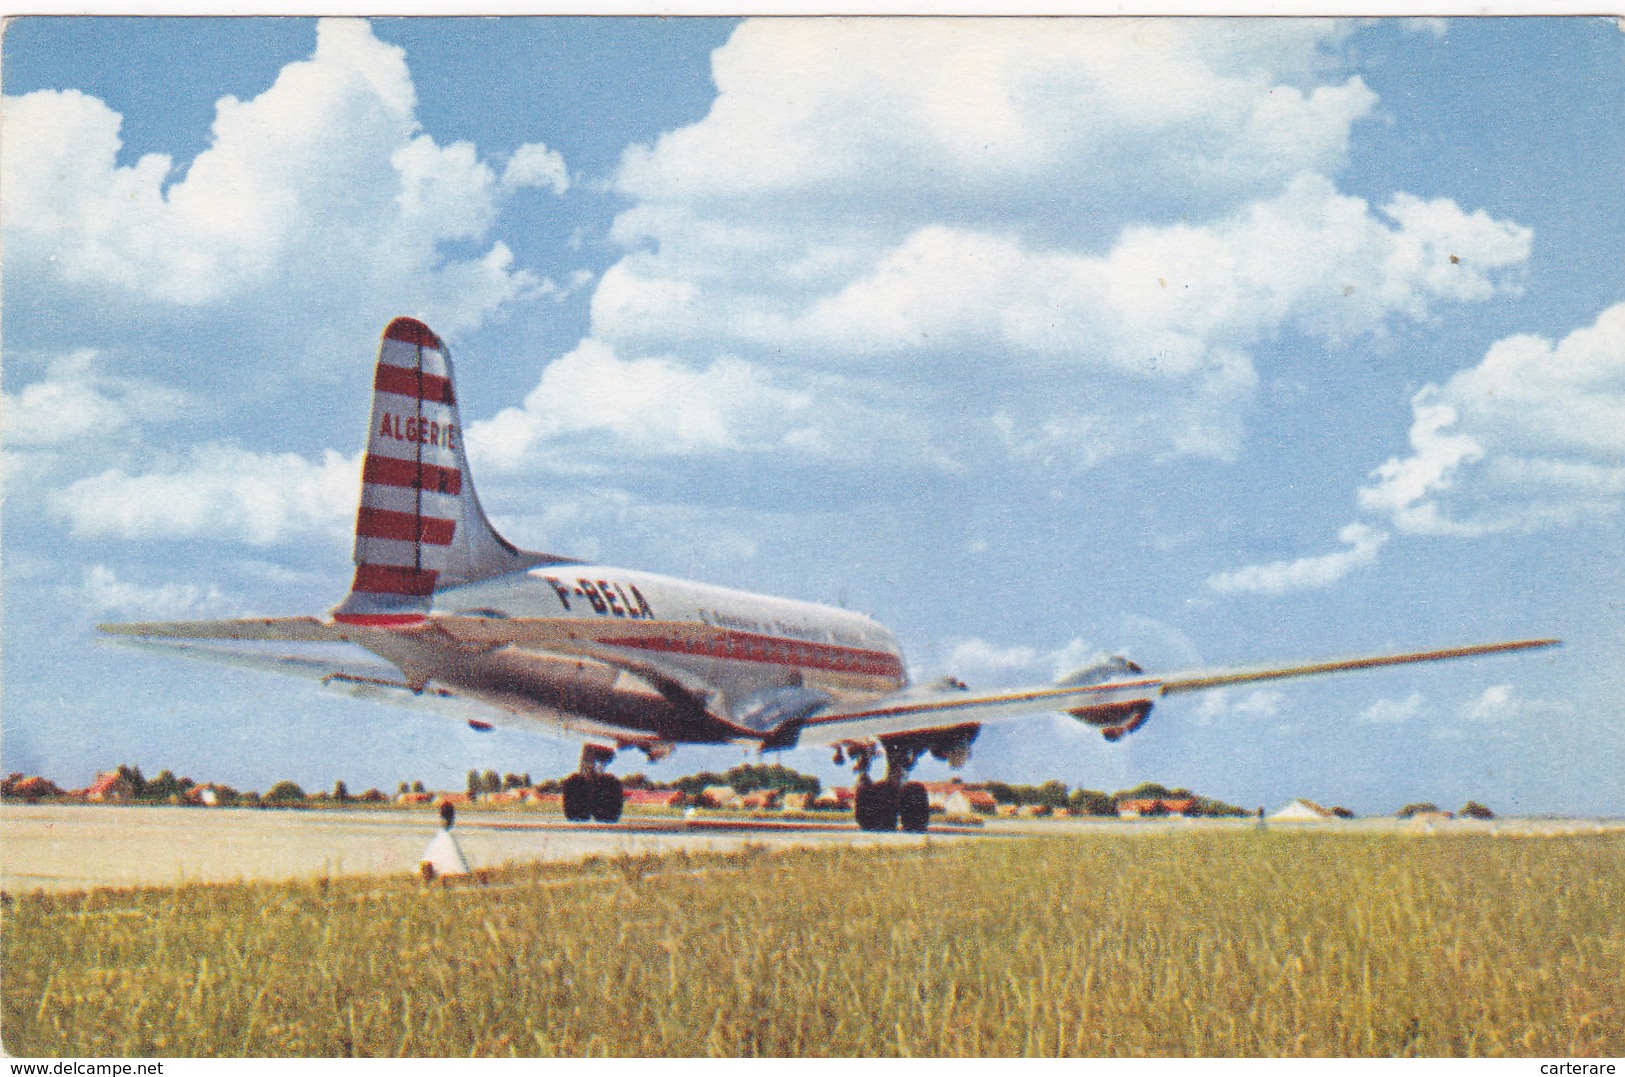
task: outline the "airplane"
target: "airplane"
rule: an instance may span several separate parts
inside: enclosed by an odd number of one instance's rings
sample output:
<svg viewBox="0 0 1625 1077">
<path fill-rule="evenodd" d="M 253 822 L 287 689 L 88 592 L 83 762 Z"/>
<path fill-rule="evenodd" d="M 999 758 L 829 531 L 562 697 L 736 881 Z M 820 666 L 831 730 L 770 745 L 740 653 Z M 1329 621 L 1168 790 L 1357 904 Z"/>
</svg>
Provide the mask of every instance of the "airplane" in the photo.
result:
<svg viewBox="0 0 1625 1077">
<path fill-rule="evenodd" d="M 1064 712 L 1116 741 L 1142 727 L 1161 697 L 1246 683 L 1543 648 L 1560 641 L 1537 639 L 1265 667 L 1190 671 L 1157 677 L 1121 655 L 1093 663 L 1047 684 L 979 693 L 955 678 L 911 685 L 897 637 L 862 613 L 519 549 L 498 534 L 485 515 L 470 477 L 449 349 L 424 322 L 403 316 L 388 323 L 379 350 L 353 549 L 354 575 L 348 596 L 325 616 L 107 624 L 99 629 L 138 647 L 315 679 L 332 690 L 453 715 L 481 732 L 500 726 L 568 735 L 584 741 L 577 770 L 563 781 L 563 814 L 572 821 L 616 822 L 623 811 L 622 783 L 605 769 L 619 750 L 638 749 L 657 762 L 680 744 L 741 745 L 764 752 L 823 745 L 856 772 L 855 817 L 863 831 L 926 831 L 931 817 L 926 789 L 908 773 L 926 754 L 962 767 L 983 724 L 1038 714 Z M 871 763 L 885 761 L 881 779 L 870 778 Z"/>
</svg>

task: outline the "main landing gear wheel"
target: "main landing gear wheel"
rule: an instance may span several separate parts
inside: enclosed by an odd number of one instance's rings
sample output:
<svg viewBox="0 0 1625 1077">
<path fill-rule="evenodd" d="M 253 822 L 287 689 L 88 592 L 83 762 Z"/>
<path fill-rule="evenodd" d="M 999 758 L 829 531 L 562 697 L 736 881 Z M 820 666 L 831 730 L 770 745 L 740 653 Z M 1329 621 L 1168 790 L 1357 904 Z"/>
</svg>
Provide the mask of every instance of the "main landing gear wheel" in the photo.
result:
<svg viewBox="0 0 1625 1077">
<path fill-rule="evenodd" d="M 588 744 L 583 747 L 578 771 L 565 779 L 562 784 L 564 814 L 568 821 L 581 822 L 591 819 L 607 823 L 617 822 L 621 818 L 624 802 L 623 788 L 619 779 L 602 770 L 614 757 L 614 749 L 599 745 Z"/>
<path fill-rule="evenodd" d="M 855 816 L 861 830 L 873 832 L 888 832 L 896 830 L 898 822 L 898 796 L 897 787 L 889 782 L 874 783 L 865 781 L 859 784 L 855 794 Z"/>
<path fill-rule="evenodd" d="M 902 831 L 913 833 L 924 833 L 929 829 L 930 809 L 928 794 L 923 784 L 919 782 L 908 782 L 902 786 L 897 803 L 897 812 Z"/>
<path fill-rule="evenodd" d="M 621 818 L 624 802 L 623 788 L 620 780 L 612 775 L 601 773 L 592 777 L 590 792 L 590 812 L 593 819 L 606 823 L 615 823 Z"/>
<path fill-rule="evenodd" d="M 587 774 L 575 773 L 565 778 L 562 784 L 563 808 L 566 819 L 573 822 L 582 822 L 592 818 L 593 786 L 593 778 Z"/>
<path fill-rule="evenodd" d="M 903 830 L 912 833 L 927 833 L 930 819 L 929 797 L 923 783 L 906 781 L 909 772 L 922 754 L 930 750 L 947 759 L 946 751 L 916 737 L 892 737 L 873 742 L 847 743 L 837 748 L 836 763 L 842 762 L 842 752 L 851 758 L 858 776 L 855 793 L 855 818 L 861 830 L 876 832 L 896 831 L 900 823 Z M 869 778 L 868 769 L 875 756 L 882 752 L 886 755 L 886 776 L 878 783 Z"/>
</svg>

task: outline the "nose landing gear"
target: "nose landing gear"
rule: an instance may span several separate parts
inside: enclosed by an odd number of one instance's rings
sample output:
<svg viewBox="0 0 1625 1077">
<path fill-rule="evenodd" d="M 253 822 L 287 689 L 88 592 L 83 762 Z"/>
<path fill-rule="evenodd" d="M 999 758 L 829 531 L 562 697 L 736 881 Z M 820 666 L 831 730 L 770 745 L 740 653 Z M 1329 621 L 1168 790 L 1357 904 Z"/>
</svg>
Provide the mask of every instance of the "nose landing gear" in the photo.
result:
<svg viewBox="0 0 1625 1077">
<path fill-rule="evenodd" d="M 624 800 L 623 790 L 620 780 L 603 769 L 614 757 L 615 749 L 590 743 L 583 746 L 578 771 L 565 779 L 562 784 L 564 814 L 569 821 L 579 822 L 591 819 L 607 823 L 617 822 L 621 817 Z"/>
</svg>

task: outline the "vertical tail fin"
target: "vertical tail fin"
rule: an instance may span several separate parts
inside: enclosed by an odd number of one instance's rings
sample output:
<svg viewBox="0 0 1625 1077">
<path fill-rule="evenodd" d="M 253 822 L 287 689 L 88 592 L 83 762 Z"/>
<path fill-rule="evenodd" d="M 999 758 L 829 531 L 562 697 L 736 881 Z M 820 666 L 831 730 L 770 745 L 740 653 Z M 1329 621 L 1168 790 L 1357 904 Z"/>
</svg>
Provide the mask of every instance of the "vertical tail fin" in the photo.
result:
<svg viewBox="0 0 1625 1077">
<path fill-rule="evenodd" d="M 354 549 L 355 572 L 350 594 L 332 614 L 337 621 L 375 625 L 404 625 L 423 619 L 437 590 L 563 559 L 517 549 L 495 532 L 482 510 L 469 475 L 449 350 L 425 324 L 410 318 L 396 318 L 384 331 L 375 373 L 372 415 L 363 470 Z"/>
</svg>

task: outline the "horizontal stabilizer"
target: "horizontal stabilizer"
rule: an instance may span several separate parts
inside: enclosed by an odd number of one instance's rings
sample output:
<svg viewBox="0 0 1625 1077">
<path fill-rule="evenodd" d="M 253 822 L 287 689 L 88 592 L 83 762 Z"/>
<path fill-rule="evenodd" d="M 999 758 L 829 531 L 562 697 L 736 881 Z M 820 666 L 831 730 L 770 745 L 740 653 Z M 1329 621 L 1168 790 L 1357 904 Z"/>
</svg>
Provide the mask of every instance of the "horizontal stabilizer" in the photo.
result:
<svg viewBox="0 0 1625 1077">
<path fill-rule="evenodd" d="M 148 636 L 144 638 L 122 638 L 105 641 L 112 645 L 262 672 L 293 676 L 319 683 L 323 688 L 357 699 L 411 708 L 461 720 L 490 723 L 501 714 L 486 704 L 435 684 L 415 693 L 393 665 L 356 646 L 342 643 L 298 643 L 290 647 L 287 640 L 268 640 L 262 643 L 232 639 L 202 642 Z M 232 622 L 198 622 L 204 625 Z"/>
<path fill-rule="evenodd" d="M 306 616 L 279 618 L 253 618 L 230 620 L 114 623 L 98 625 L 100 631 L 112 635 L 167 639 L 262 641 L 343 641 L 346 637 L 338 626 Z"/>
</svg>

